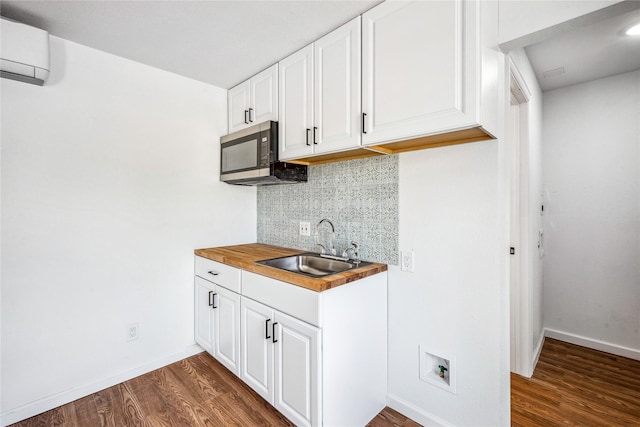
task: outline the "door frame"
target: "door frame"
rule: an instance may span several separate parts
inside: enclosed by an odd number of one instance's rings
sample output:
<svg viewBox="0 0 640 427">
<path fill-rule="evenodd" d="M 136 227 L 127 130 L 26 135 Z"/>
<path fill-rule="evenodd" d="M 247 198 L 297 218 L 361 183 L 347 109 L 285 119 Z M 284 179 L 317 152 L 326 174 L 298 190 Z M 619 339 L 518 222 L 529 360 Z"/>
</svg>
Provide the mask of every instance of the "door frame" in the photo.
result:
<svg viewBox="0 0 640 427">
<path fill-rule="evenodd" d="M 510 269 L 510 343 L 511 371 L 523 376 L 531 377 L 533 373 L 532 365 L 533 329 L 532 321 L 533 299 L 531 284 L 528 280 L 528 237 L 527 230 L 529 222 L 528 200 L 529 194 L 528 177 L 529 121 L 529 102 L 531 98 L 531 92 L 513 60 L 509 57 L 510 96 L 509 119 L 507 123 L 508 138 L 511 145 L 510 234 L 511 247 L 515 248 L 515 253 L 511 256 Z"/>
</svg>

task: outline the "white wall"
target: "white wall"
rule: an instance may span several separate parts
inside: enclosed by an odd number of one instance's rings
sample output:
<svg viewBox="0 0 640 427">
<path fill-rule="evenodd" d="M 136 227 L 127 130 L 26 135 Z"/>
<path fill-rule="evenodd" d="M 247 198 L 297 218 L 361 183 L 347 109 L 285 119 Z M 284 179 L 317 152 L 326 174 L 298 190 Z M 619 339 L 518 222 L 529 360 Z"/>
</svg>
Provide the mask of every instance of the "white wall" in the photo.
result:
<svg viewBox="0 0 640 427">
<path fill-rule="evenodd" d="M 640 70 L 577 85 L 546 92 L 543 98 L 543 159 L 545 190 L 548 200 L 545 206 L 546 251 L 544 279 L 544 317 L 548 335 L 640 360 L 640 95 Z"/>
<path fill-rule="evenodd" d="M 415 273 L 408 273 L 391 266 L 389 275 L 389 405 L 426 425 L 506 425 L 505 415 L 508 411 L 508 357 L 504 356 L 508 325 L 504 313 L 508 311 L 507 292 L 502 288 L 501 259 L 507 259 L 507 244 L 501 240 L 505 223 L 500 193 L 499 141 L 495 140 L 400 154 L 399 187 L 400 248 L 415 250 Z M 456 395 L 419 379 L 419 344 L 446 358 L 456 359 Z"/>
<path fill-rule="evenodd" d="M 228 185 L 218 182 L 218 137 L 226 132 L 226 91 L 53 37 L 51 41 L 52 73 L 44 88 L 2 79 L 2 392 L 3 423 L 9 423 L 66 402 L 196 352 L 193 334 L 193 252 L 195 248 L 256 241 L 255 189 Z M 130 343 L 125 342 L 125 326 L 131 323 L 139 323 L 140 339 Z"/>
<path fill-rule="evenodd" d="M 520 154 L 520 231 L 519 245 L 516 249 L 516 253 L 519 258 L 521 275 L 519 284 L 520 294 L 520 304 L 514 308 L 520 310 L 521 340 L 517 365 L 511 370 L 525 376 L 531 377 L 541 348 L 543 337 L 543 260 L 539 255 L 538 247 L 539 239 L 539 232 L 543 230 L 543 219 L 541 213 L 541 207 L 543 203 L 541 151 L 542 147 L 542 94 L 535 75 L 524 49 L 513 50 L 509 55 L 522 79 L 529 96 L 528 102 L 520 106 L 521 119 Z"/>
</svg>

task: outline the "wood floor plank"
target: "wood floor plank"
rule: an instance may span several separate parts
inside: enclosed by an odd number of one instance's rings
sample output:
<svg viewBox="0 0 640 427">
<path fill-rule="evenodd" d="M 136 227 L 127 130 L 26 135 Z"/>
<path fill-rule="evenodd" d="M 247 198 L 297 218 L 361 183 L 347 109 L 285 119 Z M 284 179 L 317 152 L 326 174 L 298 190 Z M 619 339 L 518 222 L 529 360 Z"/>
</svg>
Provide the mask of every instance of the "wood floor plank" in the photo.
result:
<svg viewBox="0 0 640 427">
<path fill-rule="evenodd" d="M 367 424 L 367 427 L 419 427 L 421 424 L 416 423 L 400 413 L 388 407 L 386 407 L 372 420 Z"/>
<path fill-rule="evenodd" d="M 189 400 L 189 397 L 182 392 L 183 389 L 173 379 L 168 367 L 164 367 L 151 373 L 148 380 L 154 384 L 156 388 L 161 394 L 158 398 L 162 403 L 163 407 L 159 411 L 155 411 L 149 415 L 162 419 L 171 425 L 197 425 L 198 421 L 193 406 L 197 404 L 196 400 Z"/>
<path fill-rule="evenodd" d="M 12 427 L 46 427 L 55 426 L 78 427 L 125 427 L 134 426 L 153 427 L 294 426 L 287 419 L 243 382 L 206 353 L 201 353 L 18 423 Z M 511 374 L 511 411 L 512 427 L 558 427 L 562 426 L 607 427 L 640 427 L 640 362 L 546 338 L 536 370 L 530 379 Z M 369 423 L 368 427 L 416 427 L 420 425 L 387 406 Z"/>
<path fill-rule="evenodd" d="M 204 401 L 215 398 L 222 394 L 222 390 L 213 388 L 211 384 L 219 384 L 219 381 L 208 381 L 206 377 L 200 374 L 193 365 L 184 360 L 166 367 L 168 376 L 177 391 L 188 400 L 197 401 Z"/>
<path fill-rule="evenodd" d="M 545 425 L 552 426 L 640 426 L 640 361 L 625 358 L 547 338 L 544 343 L 543 349 L 533 377 L 529 379 L 511 374 L 512 397 L 511 402 L 512 426 L 529 427 Z"/>
<path fill-rule="evenodd" d="M 101 427 L 147 427 L 144 419 L 144 415 L 141 413 L 139 404 L 136 402 L 134 397 L 126 387 L 122 383 L 98 392 L 94 394 L 94 400 L 96 405 Z"/>
<path fill-rule="evenodd" d="M 192 419 L 180 403 L 175 400 L 170 390 L 158 386 L 159 380 L 154 380 L 154 377 L 161 374 L 155 371 L 128 381 L 127 382 L 132 391 L 138 398 L 147 423 L 153 426 L 164 427 L 174 427 L 189 425 L 192 421 Z"/>
<path fill-rule="evenodd" d="M 90 395 L 70 403 L 71 404 L 60 406 L 61 409 L 67 409 L 63 412 L 64 416 L 64 425 L 67 426 L 81 425 L 80 420 L 91 425 L 99 425 L 99 418 L 97 414 L 97 408 L 92 394 Z"/>
</svg>

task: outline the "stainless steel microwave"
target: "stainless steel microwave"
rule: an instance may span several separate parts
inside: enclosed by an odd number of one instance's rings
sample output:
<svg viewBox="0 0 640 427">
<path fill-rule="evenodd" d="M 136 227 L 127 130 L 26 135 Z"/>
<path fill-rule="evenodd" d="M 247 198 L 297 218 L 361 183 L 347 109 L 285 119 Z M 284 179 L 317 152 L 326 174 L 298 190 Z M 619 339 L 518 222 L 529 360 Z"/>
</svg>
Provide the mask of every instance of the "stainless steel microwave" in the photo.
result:
<svg viewBox="0 0 640 427">
<path fill-rule="evenodd" d="M 221 148 L 220 180 L 230 184 L 249 185 L 268 185 L 307 182 L 307 166 L 278 161 L 278 123 L 273 121 L 267 121 L 224 136 L 220 138 Z"/>
</svg>

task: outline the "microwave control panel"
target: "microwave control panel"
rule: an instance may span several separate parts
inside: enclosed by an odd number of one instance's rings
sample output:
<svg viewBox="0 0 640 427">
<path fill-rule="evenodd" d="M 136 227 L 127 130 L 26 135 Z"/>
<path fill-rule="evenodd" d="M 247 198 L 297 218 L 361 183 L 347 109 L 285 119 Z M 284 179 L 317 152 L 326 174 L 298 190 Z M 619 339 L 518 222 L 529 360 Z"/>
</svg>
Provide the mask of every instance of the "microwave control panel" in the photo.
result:
<svg viewBox="0 0 640 427">
<path fill-rule="evenodd" d="M 261 140 L 260 145 L 260 168 L 270 167 L 270 145 L 268 136 L 267 136 L 263 132 L 260 137 Z"/>
</svg>

